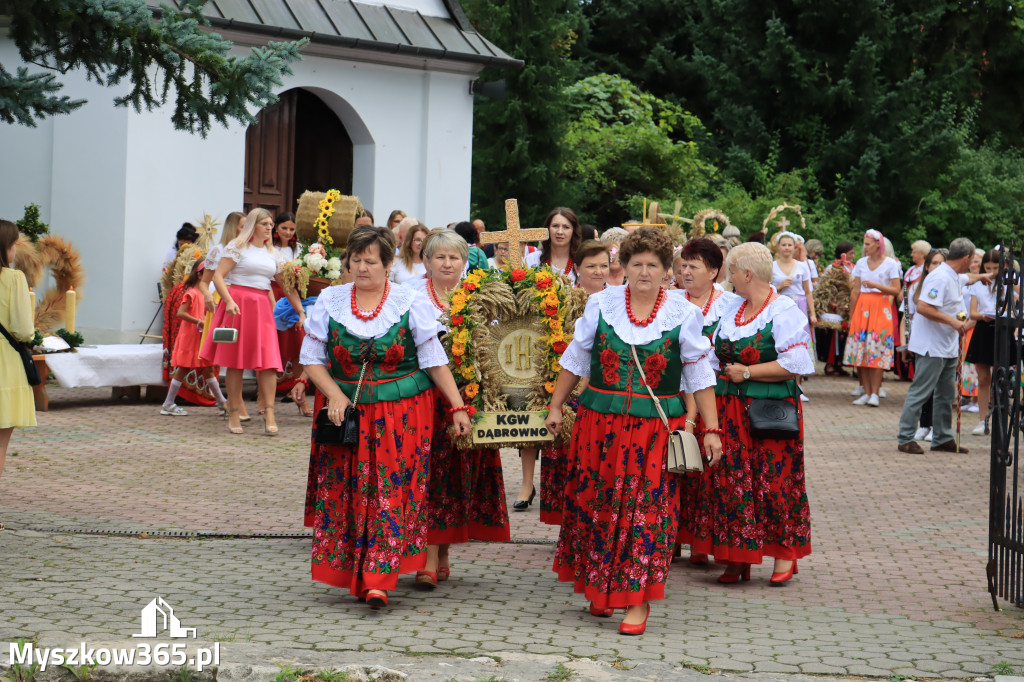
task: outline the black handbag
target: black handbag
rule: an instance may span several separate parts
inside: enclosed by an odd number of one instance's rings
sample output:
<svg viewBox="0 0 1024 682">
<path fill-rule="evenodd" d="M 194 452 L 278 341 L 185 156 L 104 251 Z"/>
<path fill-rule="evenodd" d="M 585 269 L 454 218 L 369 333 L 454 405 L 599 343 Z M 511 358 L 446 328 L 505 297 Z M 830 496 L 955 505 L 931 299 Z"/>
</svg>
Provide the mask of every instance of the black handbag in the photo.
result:
<svg viewBox="0 0 1024 682">
<path fill-rule="evenodd" d="M 341 425 L 336 425 L 329 419 L 327 406 L 323 407 L 316 416 L 314 441 L 317 445 L 354 446 L 358 444 L 359 428 L 359 417 L 360 413 L 356 405 L 358 401 L 368 361 L 364 361 L 362 367 L 356 391 L 351 405 L 346 408 Z"/>
<path fill-rule="evenodd" d="M 799 437 L 800 431 L 798 409 L 795 403 L 787 400 L 762 398 L 751 400 L 747 409 L 750 431 L 752 438 L 763 439 L 791 440 Z"/>
<path fill-rule="evenodd" d="M 27 345 L 20 342 L 16 341 L 4 327 L 0 324 L 0 331 L 17 353 L 20 355 L 29 386 L 37 386 L 41 384 L 42 380 L 37 366 Z"/>
</svg>

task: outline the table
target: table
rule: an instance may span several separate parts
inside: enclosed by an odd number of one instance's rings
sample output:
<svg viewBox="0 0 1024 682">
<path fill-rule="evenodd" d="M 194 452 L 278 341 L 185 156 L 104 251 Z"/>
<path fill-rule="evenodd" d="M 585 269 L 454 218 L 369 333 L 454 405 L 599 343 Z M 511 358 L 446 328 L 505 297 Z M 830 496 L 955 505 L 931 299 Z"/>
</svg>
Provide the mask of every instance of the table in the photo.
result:
<svg viewBox="0 0 1024 682">
<path fill-rule="evenodd" d="M 47 354 L 34 356 L 44 383 L 34 389 L 37 409 L 44 411 L 48 408 L 48 398 L 45 393 L 45 378 L 51 372 L 60 386 L 67 388 L 82 387 L 114 387 L 113 397 L 117 398 L 126 395 L 138 397 L 142 385 L 165 385 L 162 374 L 163 346 L 154 344 L 114 344 L 108 345 L 78 347 L 77 352 Z"/>
</svg>

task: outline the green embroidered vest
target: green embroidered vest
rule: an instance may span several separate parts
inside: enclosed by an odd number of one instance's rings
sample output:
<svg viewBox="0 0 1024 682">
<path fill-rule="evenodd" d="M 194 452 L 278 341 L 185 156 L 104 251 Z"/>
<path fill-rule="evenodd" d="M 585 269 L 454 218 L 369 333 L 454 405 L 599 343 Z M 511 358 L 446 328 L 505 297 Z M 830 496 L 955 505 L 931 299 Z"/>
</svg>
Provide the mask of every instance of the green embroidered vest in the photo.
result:
<svg viewBox="0 0 1024 682">
<path fill-rule="evenodd" d="M 611 325 L 607 323 L 602 315 L 599 320 L 591 356 L 591 374 L 588 386 L 581 396 L 581 405 L 605 414 L 625 414 L 647 418 L 658 418 L 657 409 L 647 390 L 642 383 L 629 346 L 619 338 Z M 661 337 L 647 344 L 636 346 L 637 356 L 651 387 L 667 416 L 676 417 L 684 415 L 686 411 L 680 392 L 682 365 L 680 360 L 678 339 L 680 330 L 678 326 L 663 333 Z"/>
<path fill-rule="evenodd" d="M 753 336 L 743 338 L 736 341 L 729 341 L 719 336 L 715 342 L 715 352 L 722 366 L 731 363 L 738 363 L 747 366 L 772 362 L 779 358 L 772 332 L 773 322 L 770 322 Z M 715 388 L 716 395 L 732 395 L 753 398 L 792 399 L 799 395 L 795 379 L 781 382 L 762 382 L 751 380 L 736 383 L 720 375 Z"/>
<path fill-rule="evenodd" d="M 374 339 L 363 339 L 350 334 L 344 326 L 332 317 L 329 322 L 327 346 L 328 368 L 331 376 L 350 400 L 355 394 L 364 358 L 368 355 L 370 359 L 364 378 L 362 389 L 358 400 L 359 404 L 392 401 L 416 395 L 430 388 L 433 384 L 428 374 L 419 368 L 414 341 L 409 325 L 409 311 L 406 311 L 398 323 L 392 326 L 384 336 Z"/>
</svg>

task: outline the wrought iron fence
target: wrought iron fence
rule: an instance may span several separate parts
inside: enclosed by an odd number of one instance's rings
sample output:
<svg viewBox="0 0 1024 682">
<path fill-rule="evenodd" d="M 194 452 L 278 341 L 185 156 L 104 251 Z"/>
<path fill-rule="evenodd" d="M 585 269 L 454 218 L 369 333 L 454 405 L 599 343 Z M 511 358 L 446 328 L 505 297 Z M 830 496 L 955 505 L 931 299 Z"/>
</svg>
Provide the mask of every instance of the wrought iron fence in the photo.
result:
<svg viewBox="0 0 1024 682">
<path fill-rule="evenodd" d="M 1024 490 L 1019 449 L 1024 431 L 1022 388 L 1024 373 L 1024 299 L 1020 294 L 1021 272 L 1015 268 L 1015 262 L 1024 261 L 1024 247 L 1011 246 L 1002 250 L 997 285 L 994 362 L 992 371 L 991 466 L 988 563 L 986 572 L 994 609 L 999 610 L 999 597 L 1024 608 Z"/>
</svg>

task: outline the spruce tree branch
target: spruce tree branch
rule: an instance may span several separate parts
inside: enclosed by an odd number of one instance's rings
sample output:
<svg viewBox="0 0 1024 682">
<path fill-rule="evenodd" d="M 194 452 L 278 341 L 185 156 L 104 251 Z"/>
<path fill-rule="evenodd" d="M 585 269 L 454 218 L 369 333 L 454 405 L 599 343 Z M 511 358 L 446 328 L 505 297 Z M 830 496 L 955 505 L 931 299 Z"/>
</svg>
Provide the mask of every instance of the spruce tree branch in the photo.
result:
<svg viewBox="0 0 1024 682">
<path fill-rule="evenodd" d="M 300 58 L 299 51 L 307 41 L 272 43 L 254 49 L 243 58 L 228 55 L 233 44 L 203 27 L 209 23 L 202 14 L 204 0 L 182 0 L 178 8 L 161 5 L 158 19 L 143 0 L 48 0 L 44 3 L 27 0 L 1 0 L 0 12 L 11 15 L 10 33 L 23 60 L 63 73 L 80 68 L 88 79 L 105 86 L 130 85 L 128 92 L 114 97 L 115 105 L 151 110 L 174 98 L 172 121 L 174 127 L 206 136 L 214 120 L 226 126 L 230 118 L 249 125 L 254 119 L 249 107 L 258 110 L 277 100 L 273 90 L 282 84 L 282 76 L 292 73 L 289 64 Z M 32 98 L 20 107 L 35 119 L 62 112 L 26 91 Z M 62 86 L 53 78 L 47 82 L 51 94 Z M 25 120 L 8 111 L 6 107 L 0 115 Z M 9 111 L 18 107 L 12 100 Z"/>
</svg>

